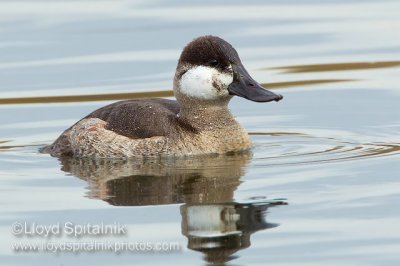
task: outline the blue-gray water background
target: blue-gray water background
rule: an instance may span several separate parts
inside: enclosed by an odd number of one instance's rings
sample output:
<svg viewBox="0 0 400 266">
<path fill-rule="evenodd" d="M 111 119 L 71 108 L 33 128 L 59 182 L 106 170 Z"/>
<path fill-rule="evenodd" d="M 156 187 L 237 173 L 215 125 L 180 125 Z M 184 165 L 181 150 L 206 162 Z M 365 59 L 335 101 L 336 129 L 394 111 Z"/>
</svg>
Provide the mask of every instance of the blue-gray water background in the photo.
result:
<svg viewBox="0 0 400 266">
<path fill-rule="evenodd" d="M 241 202 L 284 198 L 288 204 L 270 208 L 263 219 L 278 226 L 250 233 L 251 245 L 242 247 L 230 263 L 242 265 L 400 265 L 400 182 L 399 178 L 400 128 L 400 2 L 387 0 L 377 1 L 318 1 L 312 0 L 290 1 L 160 1 L 123 0 L 119 1 L 30 1 L 0 1 L 0 109 L 0 261 L 2 265 L 204 265 L 203 254 L 194 249 L 184 225 L 186 217 L 191 215 L 183 206 L 201 202 L 200 198 L 215 188 L 222 189 L 221 196 L 211 195 L 205 203 Z M 63 130 L 91 111 L 113 101 L 67 101 L 63 96 L 162 91 L 171 89 L 176 62 L 184 45 L 195 37 L 206 34 L 218 35 L 234 45 L 251 75 L 261 83 L 269 83 L 285 97 L 280 103 L 256 104 L 237 97 L 231 101 L 231 110 L 252 136 L 255 144 L 253 156 L 180 165 L 180 169 L 158 165 L 152 173 L 140 174 L 150 177 L 121 184 L 113 180 L 126 174 L 118 165 L 98 171 L 78 164 L 69 167 L 52 157 L 38 153 L 38 147 L 51 143 Z M 116 255 L 110 252 L 77 255 L 62 252 L 58 255 L 41 252 L 14 253 L 11 244 L 27 238 L 18 238 L 11 234 L 11 224 L 16 221 L 43 224 L 71 222 L 79 224 L 120 223 L 129 226 L 129 241 L 178 242 L 183 248 L 182 252 L 165 254 L 127 253 Z M 119 191 L 129 185 L 145 186 L 147 190 L 138 196 L 134 191 L 123 191 L 122 200 L 118 201 Z M 171 175 L 186 178 L 185 173 L 195 174 L 195 178 L 183 184 Z M 61 96 L 45 103 L 34 103 L 35 97 Z M 225 186 L 218 183 L 218 178 L 232 182 Z M 138 174 L 130 168 L 129 175 Z M 179 188 L 189 186 L 191 191 Z"/>
</svg>

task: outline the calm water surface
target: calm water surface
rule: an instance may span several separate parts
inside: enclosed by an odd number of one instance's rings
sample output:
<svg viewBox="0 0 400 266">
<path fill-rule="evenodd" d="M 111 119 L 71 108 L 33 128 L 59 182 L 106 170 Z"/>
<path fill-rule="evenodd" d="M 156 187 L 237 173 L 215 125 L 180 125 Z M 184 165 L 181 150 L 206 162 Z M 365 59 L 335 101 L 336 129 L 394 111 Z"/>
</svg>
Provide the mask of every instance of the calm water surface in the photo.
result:
<svg viewBox="0 0 400 266">
<path fill-rule="evenodd" d="M 220 0 L 181 5 L 178 1 L 18 1 L 0 1 L 0 181 L 1 185 L 0 260 L 2 265 L 145 265 L 203 265 L 208 263 L 244 265 L 400 265 L 400 163 L 400 67 L 400 1 L 255 1 L 249 2 L 231 1 L 229 6 Z M 234 44 L 253 78 L 285 95 L 280 103 L 257 104 L 240 99 L 232 99 L 231 110 L 250 133 L 255 145 L 251 153 L 226 156 L 157 161 L 131 162 L 58 159 L 38 153 L 38 148 L 53 141 L 63 130 L 91 111 L 119 99 L 152 96 L 169 97 L 177 59 L 183 46 L 195 36 L 214 33 Z M 182 250 L 173 252 L 83 252 L 79 254 L 63 251 L 57 254 L 50 252 L 13 252 L 12 244 L 19 243 L 95 241 L 108 242 L 178 243 Z M 49 226 L 69 222 L 79 225 L 121 223 L 129 232 L 123 236 L 71 237 L 15 237 L 11 225 L 16 222 Z"/>
</svg>

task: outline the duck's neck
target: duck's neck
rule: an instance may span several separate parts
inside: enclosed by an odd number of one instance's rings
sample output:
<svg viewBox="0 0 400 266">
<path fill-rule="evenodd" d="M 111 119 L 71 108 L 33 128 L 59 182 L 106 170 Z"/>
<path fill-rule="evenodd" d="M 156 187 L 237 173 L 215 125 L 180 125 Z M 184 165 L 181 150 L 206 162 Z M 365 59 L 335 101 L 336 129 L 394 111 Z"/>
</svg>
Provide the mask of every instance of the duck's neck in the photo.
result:
<svg viewBox="0 0 400 266">
<path fill-rule="evenodd" d="M 179 118 L 189 124 L 193 127 L 197 129 L 204 130 L 215 130 L 219 128 L 224 128 L 232 126 L 236 126 L 238 124 L 231 113 L 228 107 L 228 101 L 216 104 L 208 104 L 198 103 L 194 102 L 186 103 L 180 106 Z"/>
</svg>

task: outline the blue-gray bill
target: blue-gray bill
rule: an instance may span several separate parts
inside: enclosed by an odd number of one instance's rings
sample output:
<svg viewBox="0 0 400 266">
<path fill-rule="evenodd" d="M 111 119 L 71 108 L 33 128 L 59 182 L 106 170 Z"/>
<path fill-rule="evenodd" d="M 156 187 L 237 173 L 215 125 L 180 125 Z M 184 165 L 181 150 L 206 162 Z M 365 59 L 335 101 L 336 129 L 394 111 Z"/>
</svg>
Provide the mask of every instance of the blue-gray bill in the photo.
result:
<svg viewBox="0 0 400 266">
<path fill-rule="evenodd" d="M 262 102 L 279 101 L 284 98 L 282 95 L 274 93 L 264 88 L 257 82 L 252 78 L 242 64 L 232 64 L 233 76 L 233 82 L 229 85 L 228 90 L 230 94 L 242 97 L 255 102 Z"/>
</svg>

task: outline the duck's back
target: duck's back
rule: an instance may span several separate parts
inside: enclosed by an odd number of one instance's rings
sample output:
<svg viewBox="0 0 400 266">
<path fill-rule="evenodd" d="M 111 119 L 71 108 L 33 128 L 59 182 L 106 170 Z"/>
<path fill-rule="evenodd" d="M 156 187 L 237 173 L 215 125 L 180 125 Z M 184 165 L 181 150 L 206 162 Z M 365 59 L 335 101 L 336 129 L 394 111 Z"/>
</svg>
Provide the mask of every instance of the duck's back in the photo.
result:
<svg viewBox="0 0 400 266">
<path fill-rule="evenodd" d="M 85 156 L 85 153 L 93 152 L 90 150 L 96 149 L 95 154 L 100 150 L 95 146 L 102 147 L 101 143 L 112 142 L 116 143 L 119 138 L 122 144 L 124 138 L 128 138 L 132 140 L 137 140 L 138 144 L 151 138 L 155 140 L 159 137 L 166 137 L 181 131 L 187 131 L 195 133 L 195 129 L 180 119 L 177 115 L 180 109 L 178 104 L 175 100 L 161 99 L 142 99 L 138 100 L 129 100 L 117 102 L 106 106 L 96 110 L 80 120 L 68 129 L 52 144 L 44 148 L 41 152 L 46 152 L 55 156 L 72 155 Z M 82 149 L 77 150 L 73 147 L 82 147 Z M 124 147 L 119 147 L 122 151 Z"/>
<path fill-rule="evenodd" d="M 179 106 L 175 100 L 159 99 L 142 99 L 140 100 L 129 100 L 117 102 L 96 110 L 84 118 L 82 119 L 93 118 L 98 118 L 107 123 L 106 129 L 127 137 L 134 139 L 139 139 L 148 138 L 156 136 L 165 136 L 170 132 L 171 128 L 175 128 L 178 123 L 177 115 L 179 112 Z"/>
</svg>

